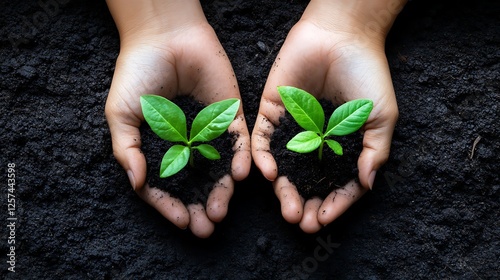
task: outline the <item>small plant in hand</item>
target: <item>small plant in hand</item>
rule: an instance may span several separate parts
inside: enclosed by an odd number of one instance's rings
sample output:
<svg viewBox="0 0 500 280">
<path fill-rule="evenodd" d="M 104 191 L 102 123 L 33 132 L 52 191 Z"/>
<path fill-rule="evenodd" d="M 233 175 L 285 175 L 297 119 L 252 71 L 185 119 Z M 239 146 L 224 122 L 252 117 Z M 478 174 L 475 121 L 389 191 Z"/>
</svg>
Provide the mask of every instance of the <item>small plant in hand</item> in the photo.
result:
<svg viewBox="0 0 500 280">
<path fill-rule="evenodd" d="M 306 130 L 295 135 L 286 145 L 287 149 L 299 153 L 308 153 L 318 149 L 318 159 L 322 160 L 323 148 L 325 143 L 338 155 L 343 155 L 343 150 L 341 145 L 336 141 L 326 137 L 335 136 L 344 136 L 352 133 L 358 130 L 367 120 L 373 108 L 373 101 L 366 99 L 358 99 L 347 102 L 338 107 L 332 114 L 328 122 L 326 131 L 323 131 L 325 121 L 325 117 L 323 109 L 315 97 L 307 92 L 301 89 L 289 86 L 279 86 L 278 91 L 285 107 L 300 127 Z"/>
<path fill-rule="evenodd" d="M 193 121 L 189 137 L 187 137 L 187 126 L 186 117 L 183 111 L 173 102 L 163 97 L 155 95 L 142 95 L 140 99 L 142 110 L 146 121 L 154 132 L 161 138 L 167 141 L 178 143 L 169 148 L 162 160 L 160 167 L 160 177 L 165 178 L 174 175 L 185 167 L 189 161 L 191 166 L 194 166 L 193 155 L 194 150 L 198 150 L 203 156 L 211 160 L 215 160 L 220 159 L 220 154 L 212 145 L 205 143 L 218 137 L 225 132 L 235 117 L 240 104 L 240 100 L 235 98 L 228 99 L 213 103 L 199 112 Z"/>
</svg>

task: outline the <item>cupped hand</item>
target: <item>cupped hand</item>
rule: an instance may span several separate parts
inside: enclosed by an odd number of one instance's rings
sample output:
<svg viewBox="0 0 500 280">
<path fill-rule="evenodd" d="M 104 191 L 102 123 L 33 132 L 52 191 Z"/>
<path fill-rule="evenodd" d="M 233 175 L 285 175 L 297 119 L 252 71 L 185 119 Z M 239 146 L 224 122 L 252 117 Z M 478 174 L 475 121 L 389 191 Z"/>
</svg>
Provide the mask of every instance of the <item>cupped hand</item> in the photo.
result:
<svg viewBox="0 0 500 280">
<path fill-rule="evenodd" d="M 376 40 L 356 31 L 348 32 L 341 30 L 337 24 L 328 24 L 312 16 L 315 7 L 308 7 L 302 18 L 290 31 L 277 57 L 268 77 L 263 93 L 255 126 L 252 135 L 252 155 L 257 166 L 268 180 L 273 181 L 274 190 L 281 204 L 282 215 L 289 223 L 298 223 L 305 232 L 314 233 L 337 218 L 368 190 L 372 188 L 376 172 L 388 158 L 393 132 L 398 115 L 398 109 L 388 65 L 384 50 L 385 33 L 382 40 Z M 342 188 L 335 190 L 323 200 L 317 197 L 305 201 L 299 194 L 296 187 L 284 176 L 278 176 L 278 167 L 270 150 L 270 139 L 275 127 L 279 125 L 279 117 L 284 115 L 285 110 L 277 91 L 277 86 L 293 86 L 304 89 L 319 99 L 327 99 L 338 105 L 353 99 L 366 98 L 373 100 L 374 106 L 369 118 L 364 126 L 363 149 L 358 160 L 359 183 L 354 179 Z"/>
<path fill-rule="evenodd" d="M 144 120 L 140 104 L 140 96 L 146 94 L 157 94 L 170 99 L 182 94 L 189 95 L 207 105 L 227 98 L 241 98 L 232 67 L 216 35 L 203 16 L 171 28 L 164 28 L 157 32 L 152 28 L 137 26 L 131 36 L 121 36 L 121 48 L 106 105 L 106 114 L 112 137 L 113 152 L 117 160 L 126 171 L 133 188 L 141 198 L 155 208 L 167 219 L 180 228 L 189 227 L 196 236 L 204 238 L 212 234 L 215 222 L 219 222 L 226 216 L 229 201 L 233 193 L 234 181 L 242 180 L 248 175 L 251 163 L 250 146 L 250 137 L 241 106 L 235 119 L 229 127 L 229 131 L 237 135 L 237 140 L 234 144 L 231 174 L 219 180 L 210 194 L 206 205 L 184 205 L 181 201 L 158 189 L 148 186 L 146 182 L 146 161 L 141 149 L 141 136 L 138 128 Z M 197 8 L 198 14 L 202 8 Z"/>
</svg>

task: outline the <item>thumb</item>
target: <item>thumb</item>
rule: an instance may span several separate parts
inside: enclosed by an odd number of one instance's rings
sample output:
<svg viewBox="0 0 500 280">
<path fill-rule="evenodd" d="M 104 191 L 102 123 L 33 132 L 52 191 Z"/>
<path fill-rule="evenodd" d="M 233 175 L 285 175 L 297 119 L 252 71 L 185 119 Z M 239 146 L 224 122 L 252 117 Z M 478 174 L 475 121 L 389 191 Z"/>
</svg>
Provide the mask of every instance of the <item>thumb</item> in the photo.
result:
<svg viewBox="0 0 500 280">
<path fill-rule="evenodd" d="M 146 159 L 140 149 L 141 145 L 141 137 L 139 129 L 140 120 L 136 119 L 133 117 L 120 117 L 112 107 L 107 104 L 106 109 L 106 116 L 110 129 L 112 140 L 113 152 L 114 156 L 118 162 L 125 170 L 128 176 L 133 189 L 136 191 L 144 186 L 146 177 Z"/>
<path fill-rule="evenodd" d="M 398 112 L 397 105 L 392 106 L 386 107 L 386 111 L 381 113 L 385 115 L 384 116 L 366 124 L 363 140 L 363 149 L 358 160 L 359 179 L 362 186 L 366 188 L 372 189 L 377 170 L 388 160 L 393 132 L 398 116 Z"/>
</svg>

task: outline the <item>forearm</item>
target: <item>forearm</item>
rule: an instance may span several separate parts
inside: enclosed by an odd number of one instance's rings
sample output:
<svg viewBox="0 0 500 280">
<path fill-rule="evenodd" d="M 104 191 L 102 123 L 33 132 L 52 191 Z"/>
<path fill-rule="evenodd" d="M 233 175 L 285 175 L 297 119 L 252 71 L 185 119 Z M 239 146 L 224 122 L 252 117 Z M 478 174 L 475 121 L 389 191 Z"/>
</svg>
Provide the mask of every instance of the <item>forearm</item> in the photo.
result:
<svg viewBox="0 0 500 280">
<path fill-rule="evenodd" d="M 326 29 L 345 32 L 368 37 L 383 44 L 388 33 L 397 16 L 408 0 L 339 0 L 335 1 L 329 0 L 311 0 L 306 10 L 303 15 L 302 19 L 309 20 Z"/>
<path fill-rule="evenodd" d="M 107 4 L 120 34 L 120 40 L 123 42 L 136 37 L 138 35 L 139 37 L 151 34 L 156 35 L 181 29 L 186 26 L 206 22 L 205 16 L 198 0 L 106 0 Z"/>
</svg>

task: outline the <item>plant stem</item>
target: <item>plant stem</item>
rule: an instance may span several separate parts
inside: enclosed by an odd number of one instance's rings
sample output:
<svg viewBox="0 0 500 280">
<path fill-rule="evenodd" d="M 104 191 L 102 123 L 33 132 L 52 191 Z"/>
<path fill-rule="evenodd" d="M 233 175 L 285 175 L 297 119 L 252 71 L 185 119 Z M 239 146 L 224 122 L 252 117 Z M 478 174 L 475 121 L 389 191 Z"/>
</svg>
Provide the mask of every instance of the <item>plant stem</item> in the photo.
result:
<svg viewBox="0 0 500 280">
<path fill-rule="evenodd" d="M 320 161 L 322 160 L 322 156 L 323 150 L 324 141 L 323 139 L 318 149 L 318 157 Z"/>
<path fill-rule="evenodd" d="M 191 149 L 189 161 L 191 167 L 194 167 L 194 161 L 193 152 Z"/>
<path fill-rule="evenodd" d="M 194 150 L 191 146 L 191 143 L 187 143 L 187 147 L 189 148 L 190 152 L 189 163 L 191 167 L 194 167 Z"/>
</svg>

